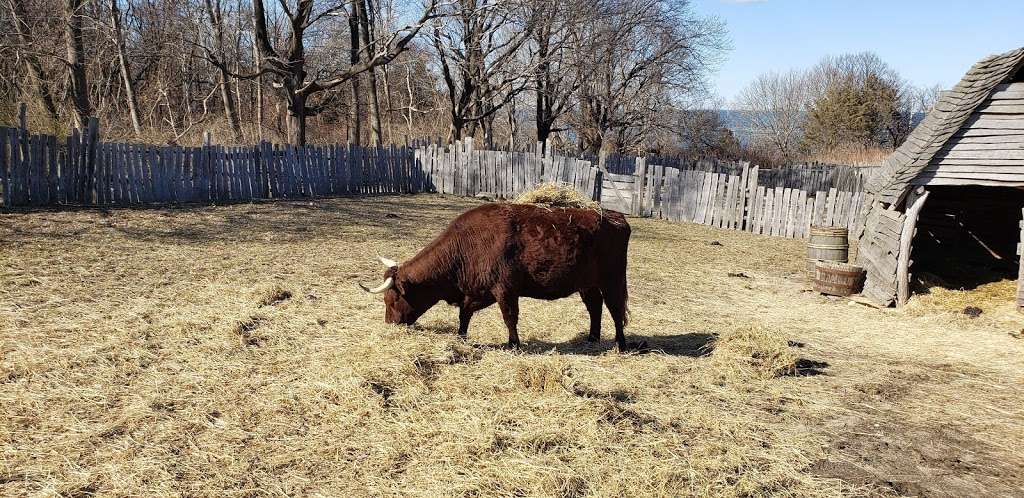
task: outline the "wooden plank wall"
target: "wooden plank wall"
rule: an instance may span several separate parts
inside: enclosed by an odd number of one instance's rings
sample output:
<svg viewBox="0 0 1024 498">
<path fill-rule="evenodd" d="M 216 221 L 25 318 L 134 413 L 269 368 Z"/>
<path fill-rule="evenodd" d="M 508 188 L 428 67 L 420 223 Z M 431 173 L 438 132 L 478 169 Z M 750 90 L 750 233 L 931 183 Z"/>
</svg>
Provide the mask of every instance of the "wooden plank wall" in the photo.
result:
<svg viewBox="0 0 1024 498">
<path fill-rule="evenodd" d="M 905 218 L 904 214 L 894 210 L 873 209 L 865 221 L 865 230 L 858 247 L 857 263 L 865 269 L 866 277 L 862 294 L 887 307 L 893 302 L 897 288 L 896 277 L 900 246 L 901 233 Z"/>
</svg>

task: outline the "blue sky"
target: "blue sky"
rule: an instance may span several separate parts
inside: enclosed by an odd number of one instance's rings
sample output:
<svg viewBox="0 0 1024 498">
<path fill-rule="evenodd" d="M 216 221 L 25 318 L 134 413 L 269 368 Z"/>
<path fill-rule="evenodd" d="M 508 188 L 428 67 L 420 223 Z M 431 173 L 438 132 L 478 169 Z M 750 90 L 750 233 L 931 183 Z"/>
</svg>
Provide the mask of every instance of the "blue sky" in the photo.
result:
<svg viewBox="0 0 1024 498">
<path fill-rule="evenodd" d="M 692 7 L 699 15 L 713 15 L 725 21 L 732 47 L 712 80 L 717 93 L 729 108 L 732 100 L 747 83 L 763 72 L 808 68 L 825 55 L 873 51 L 915 85 L 926 86 L 941 84 L 945 89 L 953 86 L 973 63 L 985 56 L 1024 46 L 1024 0 L 973 0 L 950 1 L 894 0 L 890 1 L 868 0 L 692 0 Z"/>
</svg>

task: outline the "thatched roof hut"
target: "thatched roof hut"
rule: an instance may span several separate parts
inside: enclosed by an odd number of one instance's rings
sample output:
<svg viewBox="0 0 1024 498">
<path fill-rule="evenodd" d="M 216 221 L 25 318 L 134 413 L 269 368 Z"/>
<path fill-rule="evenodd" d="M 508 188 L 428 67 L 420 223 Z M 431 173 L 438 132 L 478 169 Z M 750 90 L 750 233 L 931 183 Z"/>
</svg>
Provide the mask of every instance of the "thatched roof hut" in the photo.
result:
<svg viewBox="0 0 1024 498">
<path fill-rule="evenodd" d="M 981 283 L 990 271 L 1012 271 L 1024 278 L 1024 266 L 1018 261 L 1022 211 L 1024 203 L 1024 48 L 985 58 L 974 65 L 954 88 L 942 94 L 934 108 L 866 184 L 866 222 L 859 232 L 858 262 L 867 272 L 864 295 L 883 304 L 902 303 L 908 295 L 911 259 L 917 260 L 912 271 L 934 273 L 952 269 L 961 278 L 953 284 L 965 287 Z M 1018 286 L 1018 305 L 1024 306 L 1024 283 Z"/>
</svg>

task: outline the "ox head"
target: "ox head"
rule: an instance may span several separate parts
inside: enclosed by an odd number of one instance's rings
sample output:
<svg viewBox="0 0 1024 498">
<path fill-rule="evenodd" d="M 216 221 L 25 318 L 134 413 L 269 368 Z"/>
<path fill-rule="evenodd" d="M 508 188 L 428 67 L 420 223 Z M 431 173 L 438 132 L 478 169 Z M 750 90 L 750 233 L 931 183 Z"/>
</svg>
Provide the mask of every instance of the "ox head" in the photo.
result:
<svg viewBox="0 0 1024 498">
<path fill-rule="evenodd" d="M 358 285 L 366 292 L 376 294 L 383 294 L 385 305 L 385 322 L 389 324 L 395 324 L 412 325 L 433 303 L 428 304 L 409 293 L 410 289 L 406 283 L 401 273 L 397 262 L 383 257 L 377 257 L 386 268 L 383 282 L 375 288 L 369 288 L 361 284 Z"/>
</svg>

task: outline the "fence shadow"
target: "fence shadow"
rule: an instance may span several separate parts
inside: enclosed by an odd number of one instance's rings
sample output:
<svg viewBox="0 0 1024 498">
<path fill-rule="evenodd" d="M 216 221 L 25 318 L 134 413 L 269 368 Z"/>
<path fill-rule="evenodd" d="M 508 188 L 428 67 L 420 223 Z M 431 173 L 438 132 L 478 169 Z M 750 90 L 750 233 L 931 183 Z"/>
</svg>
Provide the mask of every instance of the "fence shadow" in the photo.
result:
<svg viewBox="0 0 1024 498">
<path fill-rule="evenodd" d="M 386 238 L 399 237 L 431 224 L 439 215 L 450 216 L 450 207 L 425 198 L 412 196 L 403 198 L 401 213 L 396 213 L 394 204 L 383 199 L 372 203 L 374 196 L 353 196 L 340 198 L 252 202 L 251 209 L 237 205 L 224 212 L 211 217 L 217 208 L 206 205 L 175 206 L 156 209 L 161 214 L 148 223 L 142 224 L 122 225 L 117 223 L 118 209 L 110 210 L 111 227 L 122 235 L 133 240 L 178 243 L 204 243 L 212 240 L 235 241 L 260 240 L 269 236 L 277 240 L 329 238 L 354 230 L 376 232 Z M 206 215 L 198 220 L 193 215 Z"/>
</svg>

